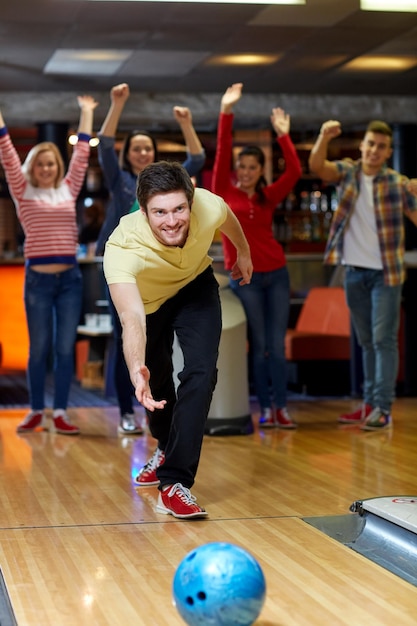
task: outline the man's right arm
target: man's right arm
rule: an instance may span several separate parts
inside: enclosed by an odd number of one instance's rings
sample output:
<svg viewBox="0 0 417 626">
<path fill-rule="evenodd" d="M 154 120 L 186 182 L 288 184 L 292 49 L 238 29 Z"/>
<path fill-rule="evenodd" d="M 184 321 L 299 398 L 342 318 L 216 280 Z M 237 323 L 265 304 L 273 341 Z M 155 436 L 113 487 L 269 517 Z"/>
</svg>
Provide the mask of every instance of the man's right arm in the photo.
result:
<svg viewBox="0 0 417 626">
<path fill-rule="evenodd" d="M 119 316 L 122 328 L 123 350 L 132 383 L 135 389 L 136 398 L 145 408 L 152 411 L 156 408 L 161 409 L 167 401 L 157 401 L 153 399 L 149 384 L 150 374 L 145 364 L 146 340 L 146 318 L 144 306 L 137 285 L 133 283 L 114 283 L 109 285 L 109 289 L 112 300 Z"/>
<path fill-rule="evenodd" d="M 316 175 L 324 181 L 329 182 L 337 182 L 341 179 L 336 164 L 327 159 L 328 145 L 331 140 L 341 134 L 341 127 L 340 122 L 333 120 L 324 122 L 321 128 L 320 133 L 311 151 L 309 158 L 309 168 L 312 173 Z"/>
</svg>

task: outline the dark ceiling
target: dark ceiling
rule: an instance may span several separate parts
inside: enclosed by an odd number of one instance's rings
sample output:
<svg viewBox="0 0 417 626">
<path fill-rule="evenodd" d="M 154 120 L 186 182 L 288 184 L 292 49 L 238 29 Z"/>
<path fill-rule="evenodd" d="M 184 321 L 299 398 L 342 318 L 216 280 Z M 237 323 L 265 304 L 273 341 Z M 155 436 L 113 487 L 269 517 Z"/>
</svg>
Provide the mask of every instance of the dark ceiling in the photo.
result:
<svg viewBox="0 0 417 626">
<path fill-rule="evenodd" d="M 133 92 L 159 94 L 174 92 L 187 94 L 210 93 L 220 94 L 232 82 L 243 82 L 245 93 L 362 95 L 417 96 L 417 13 L 360 11 L 359 0 L 306 0 L 306 6 L 254 4 L 225 4 L 72 0 L 2 0 L 0 31 L 0 84 L 3 93 L 34 92 L 46 95 L 51 92 L 106 92 L 116 83 L 128 81 Z M 53 54 L 63 49 L 96 51 L 106 49 L 126 51 L 127 59 L 117 71 L 108 75 L 73 73 L 46 73 L 45 69 Z M 348 62 L 364 55 L 393 56 L 414 60 L 414 68 L 402 71 L 352 71 L 345 67 Z M 214 56 L 238 53 L 278 54 L 277 62 L 261 67 L 211 64 Z"/>
<path fill-rule="evenodd" d="M 417 13 L 384 13 L 359 10 L 359 0 L 307 0 L 306 6 L 287 6 L 255 4 L 226 4 L 57 0 L 2 0 L 0 31 L 0 71 L 1 89 L 8 91 L 34 90 L 38 91 L 79 90 L 81 85 L 96 90 L 106 90 L 117 82 L 128 81 L 134 90 L 148 91 L 221 92 L 232 82 L 244 81 L 246 91 L 254 93 L 276 91 L 287 93 L 374 94 L 417 94 Z M 45 74 L 44 67 L 55 51 L 61 49 L 119 49 L 132 51 L 130 58 L 112 76 Z M 416 62 L 414 69 L 401 72 L 351 72 L 343 69 L 346 63 L 360 55 L 414 55 Z M 208 63 L 213 55 L 223 55 L 233 53 L 280 54 L 278 62 L 265 67 L 216 66 Z"/>
</svg>

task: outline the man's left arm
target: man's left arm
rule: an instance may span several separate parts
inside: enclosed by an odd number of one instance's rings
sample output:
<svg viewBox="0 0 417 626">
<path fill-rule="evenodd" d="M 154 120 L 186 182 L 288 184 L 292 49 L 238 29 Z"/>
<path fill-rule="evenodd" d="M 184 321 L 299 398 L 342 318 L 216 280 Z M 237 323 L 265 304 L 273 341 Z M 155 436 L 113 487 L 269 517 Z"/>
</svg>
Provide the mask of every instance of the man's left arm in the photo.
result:
<svg viewBox="0 0 417 626">
<path fill-rule="evenodd" d="M 236 249 L 237 253 L 237 259 L 231 271 L 231 277 L 235 280 L 241 278 L 240 285 L 249 284 L 251 280 L 253 269 L 249 245 L 239 222 L 228 206 L 227 209 L 227 217 L 224 223 L 218 228 L 232 243 Z"/>
<path fill-rule="evenodd" d="M 406 186 L 407 191 L 417 197 L 417 178 L 414 178 L 409 180 Z M 407 208 L 407 209 L 404 210 L 405 215 L 413 222 L 416 227 L 417 225 L 417 210 L 411 210 Z"/>
<path fill-rule="evenodd" d="M 417 195 L 417 178 L 412 178 L 414 179 L 410 179 L 407 184 L 407 190 L 411 193 L 413 193 L 416 197 Z"/>
</svg>

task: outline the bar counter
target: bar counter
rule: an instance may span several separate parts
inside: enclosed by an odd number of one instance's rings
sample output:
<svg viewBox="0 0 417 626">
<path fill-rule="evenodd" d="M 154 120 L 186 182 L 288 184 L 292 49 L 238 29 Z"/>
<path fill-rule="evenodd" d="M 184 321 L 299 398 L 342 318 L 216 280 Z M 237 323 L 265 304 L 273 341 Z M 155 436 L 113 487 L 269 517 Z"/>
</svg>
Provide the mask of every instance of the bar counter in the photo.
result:
<svg viewBox="0 0 417 626">
<path fill-rule="evenodd" d="M 0 258 L 0 335 L 1 353 L 0 370 L 12 370 L 21 371 L 26 369 L 28 350 L 28 338 L 23 299 L 24 271 L 24 258 Z M 286 257 L 290 276 L 291 288 L 291 312 L 289 326 L 293 325 L 306 294 L 311 287 L 342 283 L 343 269 L 323 265 L 323 253 L 288 253 Z M 403 312 L 404 335 L 400 343 L 400 353 L 404 353 L 404 395 L 417 395 L 417 330 L 414 323 L 417 318 L 417 250 L 406 251 L 405 260 L 407 275 L 403 291 Z M 106 313 L 97 303 L 105 303 L 108 297 L 102 267 L 102 257 L 80 258 L 79 262 L 84 278 L 84 289 L 82 323 L 86 312 Z M 225 274 L 221 244 L 215 243 L 210 250 L 214 269 L 218 274 Z"/>
<path fill-rule="evenodd" d="M 21 256 L 12 258 L 0 258 L 0 344 L 1 348 L 0 355 L 0 371 L 21 371 L 26 370 L 29 348 L 29 344 L 23 296 L 24 292 L 24 260 Z M 106 312 L 101 309 L 97 309 L 97 302 L 107 301 L 107 293 L 102 268 L 102 258 L 98 257 L 78 259 L 84 280 L 83 289 L 83 302 L 82 321 L 86 312 Z"/>
</svg>

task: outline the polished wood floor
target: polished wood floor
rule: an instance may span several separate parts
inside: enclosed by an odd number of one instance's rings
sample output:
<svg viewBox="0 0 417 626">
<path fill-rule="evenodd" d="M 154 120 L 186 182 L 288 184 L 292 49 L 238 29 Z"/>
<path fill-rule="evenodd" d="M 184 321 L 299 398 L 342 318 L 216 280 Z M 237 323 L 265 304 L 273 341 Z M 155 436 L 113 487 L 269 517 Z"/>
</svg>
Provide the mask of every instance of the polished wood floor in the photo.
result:
<svg viewBox="0 0 417 626">
<path fill-rule="evenodd" d="M 83 432 L 79 438 L 41 433 L 19 436 L 15 429 L 25 410 L 0 410 L 1 457 L 0 564 L 18 626 L 179 626 L 183 623 L 172 603 L 171 586 L 176 568 L 186 553 L 205 542 L 220 541 L 235 543 L 251 551 L 263 569 L 267 584 L 267 598 L 256 626 L 416 625 L 417 588 L 305 523 L 304 517 L 348 514 L 351 502 L 381 495 L 416 495 L 417 399 L 397 399 L 394 409 L 394 428 L 390 431 L 367 434 L 352 426 L 337 426 L 336 415 L 357 406 L 352 399 L 294 401 L 289 407 L 300 426 L 296 432 L 254 430 L 254 435 L 234 437 L 206 437 L 194 493 L 209 512 L 208 520 L 183 521 L 155 513 L 156 487 L 135 488 L 131 481 L 156 445 L 149 435 L 128 438 L 117 436 L 117 408 L 70 409 L 70 413 Z"/>
</svg>

